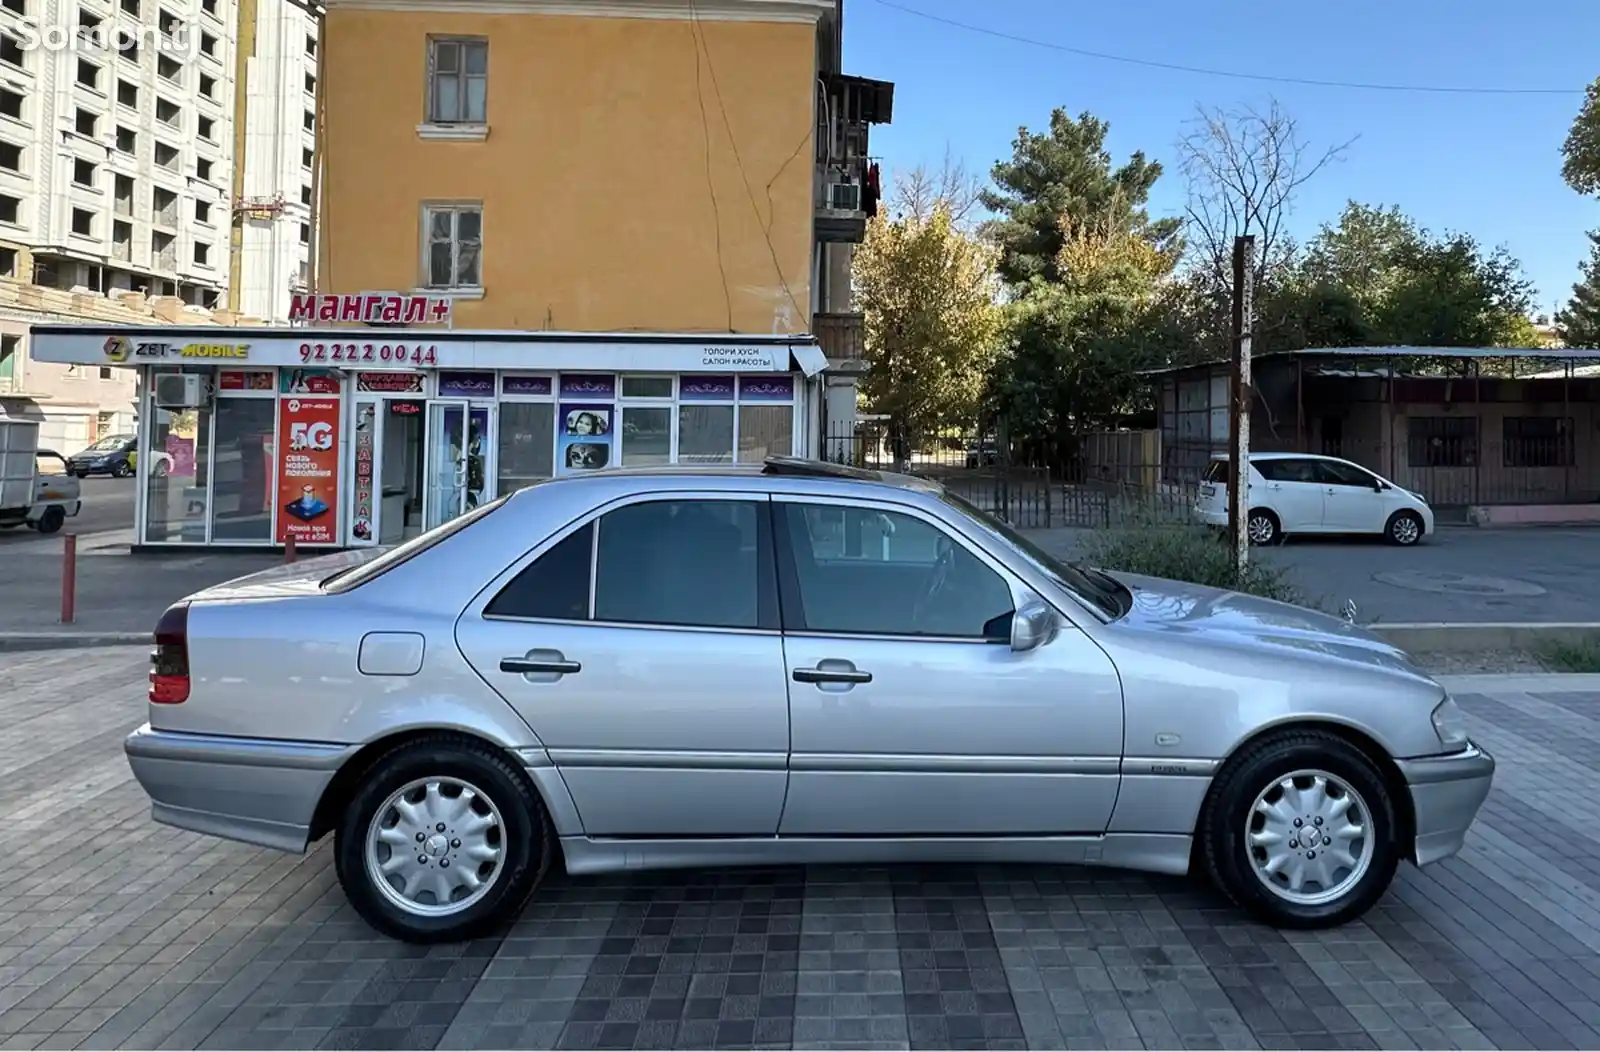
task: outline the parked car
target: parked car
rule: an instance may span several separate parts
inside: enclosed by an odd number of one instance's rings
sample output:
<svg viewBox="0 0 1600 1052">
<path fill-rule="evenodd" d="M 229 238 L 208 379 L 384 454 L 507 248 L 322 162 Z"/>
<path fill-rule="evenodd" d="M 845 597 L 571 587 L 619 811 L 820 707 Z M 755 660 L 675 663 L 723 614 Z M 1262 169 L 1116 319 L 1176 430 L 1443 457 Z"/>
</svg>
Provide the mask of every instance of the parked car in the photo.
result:
<svg viewBox="0 0 1600 1052">
<path fill-rule="evenodd" d="M 37 448 L 39 421 L 16 418 L 0 411 L 0 530 L 25 526 L 45 535 L 60 531 L 68 517 L 76 516 L 81 509 L 79 482 L 67 472 L 65 460 L 56 451 Z"/>
<path fill-rule="evenodd" d="M 1360 916 L 1383 894 L 1402 858 L 1424 865 L 1456 853 L 1491 785 L 1495 761 L 1471 741 L 1456 703 L 1403 653 L 1360 627 L 1306 609 L 1199 586 L 1101 571 L 1063 562 L 930 480 L 776 457 L 761 465 L 615 469 L 530 485 L 392 550 L 346 553 L 279 567 L 199 592 L 166 610 L 155 629 L 148 723 L 126 739 L 126 754 L 161 823 L 297 853 L 332 832 L 336 871 L 350 902 L 375 928 L 409 941 L 459 940 L 507 922 L 555 864 L 574 874 L 670 867 L 928 861 L 1100 864 L 1182 875 L 1194 862 L 1246 910 L 1277 925 L 1320 928 Z"/>
<path fill-rule="evenodd" d="M 137 446 L 137 435 L 120 433 L 105 436 L 67 459 L 69 472 L 80 479 L 93 475 L 106 475 L 119 478 L 126 477 L 134 473 L 131 458 Z"/>
<path fill-rule="evenodd" d="M 980 466 L 995 466 L 999 460 L 999 450 L 998 445 L 993 439 L 978 442 L 969 442 L 966 449 L 965 461 L 968 468 L 976 468 Z"/>
<path fill-rule="evenodd" d="M 1288 535 L 1309 534 L 1376 535 L 1395 545 L 1412 546 L 1434 533 L 1434 515 L 1424 495 L 1408 490 L 1352 462 L 1333 457 L 1293 453 L 1257 453 L 1250 456 L 1249 507 L 1246 530 L 1252 544 L 1271 544 Z M 1202 523 L 1224 528 L 1228 522 L 1228 487 L 1232 476 L 1230 459 L 1216 455 L 1209 463 L 1200 483 L 1195 511 Z"/>
</svg>

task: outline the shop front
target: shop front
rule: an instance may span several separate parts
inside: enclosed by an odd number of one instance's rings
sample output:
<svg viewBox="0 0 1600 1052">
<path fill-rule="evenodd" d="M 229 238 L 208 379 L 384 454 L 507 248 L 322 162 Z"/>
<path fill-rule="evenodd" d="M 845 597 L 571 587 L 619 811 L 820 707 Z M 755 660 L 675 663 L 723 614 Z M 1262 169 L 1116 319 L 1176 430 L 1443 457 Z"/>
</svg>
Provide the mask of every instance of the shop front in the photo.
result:
<svg viewBox="0 0 1600 1052">
<path fill-rule="evenodd" d="M 758 462 L 772 454 L 816 456 L 819 443 L 816 422 L 825 357 L 808 337 L 738 337 L 720 341 L 703 337 L 394 330 L 41 326 L 32 329 L 31 352 L 38 360 L 135 369 L 139 372 L 136 534 L 138 546 L 272 547 L 294 538 L 297 547 L 336 548 L 398 543 L 506 493 L 544 479 L 616 466 Z"/>
</svg>

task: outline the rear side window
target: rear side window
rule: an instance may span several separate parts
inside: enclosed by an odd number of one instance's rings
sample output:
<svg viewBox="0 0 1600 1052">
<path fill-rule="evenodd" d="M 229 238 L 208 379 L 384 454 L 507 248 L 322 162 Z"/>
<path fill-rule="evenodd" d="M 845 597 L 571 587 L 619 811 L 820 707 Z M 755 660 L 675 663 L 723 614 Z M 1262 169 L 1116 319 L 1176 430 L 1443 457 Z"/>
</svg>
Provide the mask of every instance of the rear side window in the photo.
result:
<svg viewBox="0 0 1600 1052">
<path fill-rule="evenodd" d="M 1229 470 L 1231 462 L 1224 460 L 1212 460 L 1208 464 L 1202 477 L 1202 481 L 1208 483 L 1214 483 L 1226 485 L 1231 474 Z"/>
<path fill-rule="evenodd" d="M 521 571 L 486 607 L 484 616 L 564 620 L 588 620 L 594 526 L 591 522 L 569 535 Z"/>
<path fill-rule="evenodd" d="M 1253 461 L 1253 465 L 1263 478 L 1268 481 L 1302 483 L 1312 483 L 1317 481 L 1317 470 L 1316 463 L 1308 460 L 1286 459 L 1272 459 L 1268 460 Z"/>
</svg>

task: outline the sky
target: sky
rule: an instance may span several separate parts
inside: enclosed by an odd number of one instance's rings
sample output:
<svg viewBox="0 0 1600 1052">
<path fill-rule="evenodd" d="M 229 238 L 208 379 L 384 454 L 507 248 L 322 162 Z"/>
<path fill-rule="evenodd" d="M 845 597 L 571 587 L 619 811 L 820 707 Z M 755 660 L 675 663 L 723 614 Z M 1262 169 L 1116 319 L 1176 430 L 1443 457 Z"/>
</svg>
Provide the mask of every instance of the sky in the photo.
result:
<svg viewBox="0 0 1600 1052">
<path fill-rule="evenodd" d="M 871 152 L 883 165 L 886 188 L 896 172 L 922 163 L 937 167 L 947 154 L 981 176 L 1009 152 L 1019 127 L 1045 131 L 1052 108 L 1091 113 L 1110 124 L 1108 147 L 1117 165 L 1138 149 L 1167 167 L 1151 196 L 1153 214 L 1181 215 L 1185 193 L 1174 162 L 1175 144 L 1196 106 L 1262 106 L 1274 99 L 1293 117 L 1314 154 L 1353 139 L 1340 161 L 1320 172 L 1298 195 L 1289 230 L 1303 241 L 1337 216 L 1347 200 L 1398 206 L 1430 230 L 1469 232 L 1487 247 L 1505 245 L 1538 287 L 1536 314 L 1565 303 L 1589 249 L 1584 231 L 1600 227 L 1600 200 L 1580 197 L 1560 179 L 1560 148 L 1588 83 L 1600 74 L 1600 4 L 1593 0 L 1345 0 L 1337 4 L 1154 0 L 1091 4 L 1078 0 L 845 0 L 844 72 L 895 83 L 893 123 L 872 130 Z M 1157 63 L 1274 77 L 1373 84 L 1559 91 L 1554 94 L 1438 93 L 1264 82 L 1091 58 L 944 24 L 902 8 L 1015 37 Z"/>
</svg>

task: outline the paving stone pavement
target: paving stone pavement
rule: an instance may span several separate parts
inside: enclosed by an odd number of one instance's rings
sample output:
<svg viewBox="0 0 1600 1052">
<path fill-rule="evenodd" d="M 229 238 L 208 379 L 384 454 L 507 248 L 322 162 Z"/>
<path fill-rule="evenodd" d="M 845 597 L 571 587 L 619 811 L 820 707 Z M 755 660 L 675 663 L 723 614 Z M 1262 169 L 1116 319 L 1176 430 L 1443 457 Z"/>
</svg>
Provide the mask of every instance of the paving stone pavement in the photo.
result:
<svg viewBox="0 0 1600 1052">
<path fill-rule="evenodd" d="M 1198 881 L 1059 867 L 823 867 L 553 880 L 502 938 L 420 949 L 375 937 L 342 901 L 325 845 L 300 859 L 156 827 L 119 748 L 124 735 L 144 719 L 142 648 L 0 654 L 0 808 L 8 819 L 5 892 L 0 893 L 0 1048 L 1169 1048 L 1600 1048 L 1600 808 L 1591 792 L 1600 764 L 1600 691 L 1462 695 L 1473 732 L 1501 761 L 1497 784 L 1463 856 L 1423 871 L 1404 866 L 1394 891 L 1363 921 L 1326 933 L 1281 933 L 1248 923 Z"/>
</svg>

